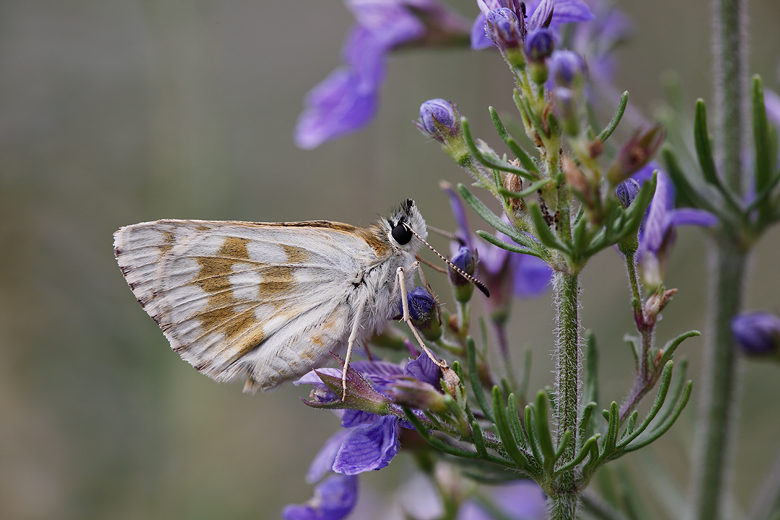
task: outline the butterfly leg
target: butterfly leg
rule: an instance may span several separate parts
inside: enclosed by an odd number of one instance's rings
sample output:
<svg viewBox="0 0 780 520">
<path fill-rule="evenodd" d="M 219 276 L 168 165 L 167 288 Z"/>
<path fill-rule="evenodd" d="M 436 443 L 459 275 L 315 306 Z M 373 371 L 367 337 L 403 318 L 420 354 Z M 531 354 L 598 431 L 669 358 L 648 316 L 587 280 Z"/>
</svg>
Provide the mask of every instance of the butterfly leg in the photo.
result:
<svg viewBox="0 0 780 520">
<path fill-rule="evenodd" d="M 362 301 L 355 315 L 351 333 L 348 339 L 348 344 L 342 374 L 342 402 L 346 400 L 347 384 L 347 375 L 353 347 L 357 339 L 361 325 L 365 306 L 365 301 Z"/>
<path fill-rule="evenodd" d="M 430 349 L 426 346 L 412 322 L 409 311 L 405 278 L 405 271 L 403 267 L 397 267 L 397 278 L 400 289 L 403 314 L 402 318 L 407 324 L 423 350 L 436 365 L 443 369 L 449 369 L 447 362 L 438 360 Z M 413 269 L 419 269 L 419 262 L 414 262 L 411 267 Z"/>
</svg>

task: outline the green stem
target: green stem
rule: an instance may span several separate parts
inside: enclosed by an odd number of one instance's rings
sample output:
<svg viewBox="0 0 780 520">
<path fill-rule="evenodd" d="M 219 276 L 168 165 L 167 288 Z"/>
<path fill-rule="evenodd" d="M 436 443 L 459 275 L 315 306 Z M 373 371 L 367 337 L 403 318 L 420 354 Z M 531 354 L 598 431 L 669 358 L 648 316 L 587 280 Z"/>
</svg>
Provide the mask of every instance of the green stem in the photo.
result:
<svg viewBox="0 0 780 520">
<path fill-rule="evenodd" d="M 730 327 L 731 319 L 741 310 L 743 279 L 748 255 L 737 243 L 721 235 L 716 238 L 714 268 L 710 298 L 711 306 L 708 319 L 704 356 L 703 376 L 699 392 L 700 397 L 696 427 L 692 476 L 692 518 L 699 520 L 718 520 L 724 499 L 727 494 L 725 487 L 731 467 L 730 454 L 735 434 L 735 395 L 738 389 L 736 352 L 733 343 Z"/>
<path fill-rule="evenodd" d="M 711 273 L 710 305 L 704 357 L 704 369 L 696 427 L 691 487 L 690 517 L 699 520 L 718 520 L 721 516 L 723 498 L 728 494 L 725 488 L 731 468 L 729 453 L 735 432 L 734 409 L 735 396 L 738 386 L 736 360 L 730 329 L 730 321 L 741 309 L 747 252 L 738 239 L 737 232 L 724 226 L 716 235 Z M 747 133 L 746 116 L 747 85 L 746 0 L 713 0 L 714 20 L 715 143 L 717 168 L 724 176 L 724 182 L 738 197 L 743 193 L 741 159 Z"/>
</svg>

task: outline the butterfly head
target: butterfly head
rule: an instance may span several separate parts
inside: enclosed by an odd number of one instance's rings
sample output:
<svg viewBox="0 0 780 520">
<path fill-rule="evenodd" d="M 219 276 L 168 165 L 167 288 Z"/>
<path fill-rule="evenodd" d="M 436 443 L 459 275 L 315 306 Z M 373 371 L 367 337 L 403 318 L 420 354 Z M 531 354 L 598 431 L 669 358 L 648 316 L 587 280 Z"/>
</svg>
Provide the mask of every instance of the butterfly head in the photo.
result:
<svg viewBox="0 0 780 520">
<path fill-rule="evenodd" d="M 424 220 L 412 199 L 407 199 L 388 217 L 384 223 L 388 234 L 387 237 L 394 248 L 416 252 L 422 244 L 421 240 L 427 239 L 427 228 Z"/>
</svg>

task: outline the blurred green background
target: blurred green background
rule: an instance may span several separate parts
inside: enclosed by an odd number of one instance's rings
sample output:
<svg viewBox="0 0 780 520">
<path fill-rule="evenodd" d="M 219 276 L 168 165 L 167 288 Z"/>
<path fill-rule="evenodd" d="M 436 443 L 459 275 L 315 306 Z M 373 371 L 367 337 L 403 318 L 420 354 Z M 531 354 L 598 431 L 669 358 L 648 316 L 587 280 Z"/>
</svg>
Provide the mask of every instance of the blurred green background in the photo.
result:
<svg viewBox="0 0 780 520">
<path fill-rule="evenodd" d="M 468 182 L 464 173 L 411 125 L 421 101 L 438 96 L 453 100 L 473 122 L 475 133 L 495 144 L 486 106 L 511 109 L 511 79 L 497 54 L 462 51 L 406 53 L 391 59 L 378 118 L 364 131 L 306 152 L 295 148 L 291 135 L 305 93 L 338 65 L 340 46 L 353 18 L 338 0 L 262 1 L 7 0 L 0 3 L 0 519 L 278 518 L 283 504 L 308 500 L 312 489 L 303 481 L 307 466 L 325 439 L 339 427 L 335 415 L 306 408 L 297 398 L 307 392 L 290 387 L 269 395 L 243 396 L 240 385 L 218 385 L 181 361 L 129 291 L 112 256 L 112 233 L 122 225 L 162 218 L 227 219 L 265 221 L 328 219 L 364 225 L 406 197 L 414 197 L 430 225 L 452 229 L 453 221 L 437 181 Z M 631 105 L 650 117 L 662 99 L 661 72 L 678 71 L 691 113 L 696 96 L 710 100 L 710 10 L 705 0 L 630 1 L 619 2 L 636 23 L 635 39 L 619 52 L 618 89 L 631 91 Z M 621 337 L 632 329 L 625 275 L 617 252 L 605 250 L 584 273 L 584 325 L 595 330 L 601 343 L 602 398 L 619 400 L 632 382 L 632 358 Z M 778 447 L 780 368 L 749 361 L 745 364 L 736 488 L 743 506 L 769 465 Z M 660 342 L 691 328 L 702 329 L 706 298 L 706 240 L 702 231 L 683 229 L 669 265 L 668 285 L 681 289 L 658 328 Z M 518 360 L 526 347 L 534 351 L 533 388 L 551 381 L 552 307 L 546 297 L 516 304 L 511 338 Z M 750 3 L 751 71 L 761 73 L 767 86 L 778 88 L 780 2 L 765 0 Z M 780 235 L 777 229 L 764 238 L 752 263 L 746 306 L 778 311 Z M 678 425 L 652 450 L 684 485 L 696 393 Z M 387 470 L 362 477 L 363 512 L 393 490 L 411 461 L 400 455 Z M 692 359 L 691 377 L 699 378 L 701 338 L 687 341 L 679 353 Z M 478 13 L 475 1 L 460 0 L 452 4 L 469 19 Z M 452 300 L 441 276 L 431 274 L 445 304 Z M 434 237 L 435 246 L 447 250 L 446 240 Z"/>
</svg>

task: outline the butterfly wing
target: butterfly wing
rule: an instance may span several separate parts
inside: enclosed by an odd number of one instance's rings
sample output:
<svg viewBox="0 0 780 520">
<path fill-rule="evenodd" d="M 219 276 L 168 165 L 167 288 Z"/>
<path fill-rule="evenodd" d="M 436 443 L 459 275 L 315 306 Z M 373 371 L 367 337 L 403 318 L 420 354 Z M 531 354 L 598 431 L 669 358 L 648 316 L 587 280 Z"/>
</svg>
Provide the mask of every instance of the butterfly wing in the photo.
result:
<svg viewBox="0 0 780 520">
<path fill-rule="evenodd" d="M 381 260 L 378 250 L 354 232 L 357 228 L 329 223 L 257 224 L 233 222 L 186 221 L 166 220 L 124 227 L 115 234 L 115 254 L 129 285 L 143 307 L 162 329 L 175 351 L 199 370 L 220 382 L 247 376 L 248 390 L 269 389 L 325 363 L 330 353 L 345 344 L 353 317 L 349 301 L 364 268 Z"/>
</svg>

